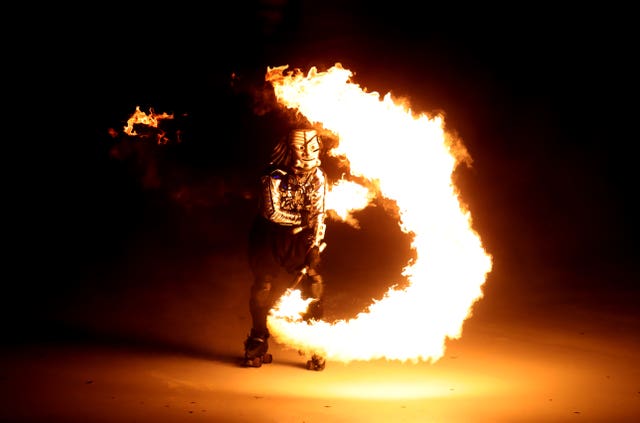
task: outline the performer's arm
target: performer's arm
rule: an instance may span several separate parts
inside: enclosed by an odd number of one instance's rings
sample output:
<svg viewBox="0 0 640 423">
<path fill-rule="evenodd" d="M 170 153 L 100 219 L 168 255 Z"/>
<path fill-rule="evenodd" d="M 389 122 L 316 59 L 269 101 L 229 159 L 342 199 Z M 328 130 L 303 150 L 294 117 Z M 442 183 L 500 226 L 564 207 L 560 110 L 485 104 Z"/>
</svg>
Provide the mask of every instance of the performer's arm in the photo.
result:
<svg viewBox="0 0 640 423">
<path fill-rule="evenodd" d="M 323 171 L 319 167 L 316 172 L 316 177 L 314 187 L 314 194 L 312 197 L 312 201 L 309 219 L 309 225 L 314 231 L 313 245 L 318 247 L 322 244 L 325 234 L 326 225 L 325 224 L 325 209 L 326 187 L 326 177 Z"/>
</svg>

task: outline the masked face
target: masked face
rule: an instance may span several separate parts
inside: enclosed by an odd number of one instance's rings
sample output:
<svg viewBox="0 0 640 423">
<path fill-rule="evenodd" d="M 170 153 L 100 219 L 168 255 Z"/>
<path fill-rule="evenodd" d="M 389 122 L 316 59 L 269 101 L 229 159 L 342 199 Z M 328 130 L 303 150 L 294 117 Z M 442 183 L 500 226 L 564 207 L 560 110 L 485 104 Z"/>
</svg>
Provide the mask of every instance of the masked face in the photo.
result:
<svg viewBox="0 0 640 423">
<path fill-rule="evenodd" d="M 290 145 L 294 155 L 295 160 L 294 167 L 298 170 L 306 171 L 311 170 L 320 165 L 320 161 L 319 157 L 321 148 L 319 138 L 315 130 L 294 130 L 290 135 Z"/>
</svg>

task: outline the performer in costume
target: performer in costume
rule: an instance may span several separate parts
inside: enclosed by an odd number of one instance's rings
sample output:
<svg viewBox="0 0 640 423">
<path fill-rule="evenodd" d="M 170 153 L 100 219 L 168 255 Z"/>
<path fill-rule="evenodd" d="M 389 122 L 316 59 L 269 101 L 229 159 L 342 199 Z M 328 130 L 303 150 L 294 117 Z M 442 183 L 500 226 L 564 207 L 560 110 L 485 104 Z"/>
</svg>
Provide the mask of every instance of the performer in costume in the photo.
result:
<svg viewBox="0 0 640 423">
<path fill-rule="evenodd" d="M 267 326 L 267 314 L 282 293 L 273 289 L 278 276 L 285 274 L 293 281 L 293 275 L 299 274 L 305 277 L 300 284 L 304 297 L 312 298 L 305 319 L 321 319 L 323 312 L 322 300 L 323 280 L 319 272 L 321 248 L 325 232 L 325 198 L 327 186 L 325 173 L 321 167 L 320 154 L 323 143 L 315 129 L 294 129 L 275 147 L 268 167 L 260 179 L 261 194 L 258 214 L 252 226 L 249 241 L 249 263 L 253 276 L 249 305 L 252 321 L 251 331 L 245 342 L 245 362 L 260 365 L 262 360 L 269 362 L 271 358 L 267 355 L 269 332 Z"/>
</svg>

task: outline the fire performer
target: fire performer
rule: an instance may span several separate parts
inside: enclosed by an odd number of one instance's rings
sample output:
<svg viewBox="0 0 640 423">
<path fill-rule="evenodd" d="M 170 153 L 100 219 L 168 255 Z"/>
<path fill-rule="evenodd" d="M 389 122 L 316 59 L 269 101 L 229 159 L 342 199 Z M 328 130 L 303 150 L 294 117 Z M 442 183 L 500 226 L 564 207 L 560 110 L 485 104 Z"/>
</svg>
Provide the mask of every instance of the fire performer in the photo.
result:
<svg viewBox="0 0 640 423">
<path fill-rule="evenodd" d="M 267 326 L 267 316 L 275 302 L 288 286 L 284 286 L 282 290 L 275 288 L 279 276 L 291 276 L 287 281 L 300 287 L 304 297 L 311 300 L 305 316 L 306 320 L 322 318 L 323 312 L 322 296 L 323 292 L 323 281 L 319 272 L 320 254 L 324 246 L 325 222 L 325 197 L 327 188 L 326 175 L 321 166 L 320 154 L 323 143 L 316 130 L 305 128 L 293 130 L 275 146 L 269 164 L 260 179 L 261 194 L 258 213 L 251 229 L 249 241 L 249 263 L 253 276 L 249 306 L 252 319 L 252 330 L 245 342 L 245 365 L 257 367 L 272 360 L 271 354 L 267 353 L 269 333 Z M 313 356 L 315 367 L 324 366 L 324 358 Z"/>
</svg>

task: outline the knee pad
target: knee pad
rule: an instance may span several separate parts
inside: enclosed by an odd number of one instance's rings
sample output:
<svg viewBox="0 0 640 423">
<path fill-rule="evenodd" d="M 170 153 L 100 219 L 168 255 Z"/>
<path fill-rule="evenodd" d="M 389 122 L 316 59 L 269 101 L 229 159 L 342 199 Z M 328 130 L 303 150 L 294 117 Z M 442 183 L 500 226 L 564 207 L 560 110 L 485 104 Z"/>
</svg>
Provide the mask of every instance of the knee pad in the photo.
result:
<svg viewBox="0 0 640 423">
<path fill-rule="evenodd" d="M 320 299 L 314 299 L 309 305 L 307 311 L 303 317 L 303 320 L 310 321 L 311 319 L 320 320 L 324 317 L 324 310 L 323 301 Z"/>
<path fill-rule="evenodd" d="M 316 274 L 317 275 L 310 276 L 309 293 L 311 297 L 317 300 L 321 299 L 323 295 L 324 287 L 323 281 L 321 276 Z"/>
</svg>

